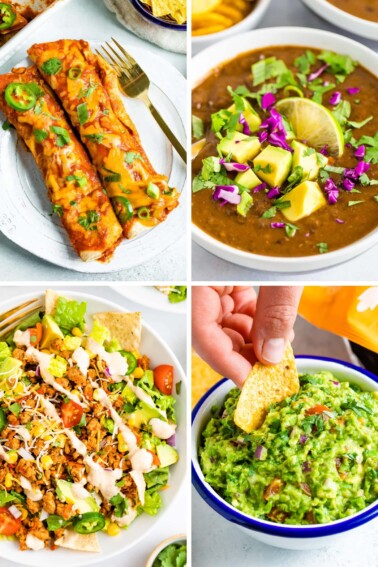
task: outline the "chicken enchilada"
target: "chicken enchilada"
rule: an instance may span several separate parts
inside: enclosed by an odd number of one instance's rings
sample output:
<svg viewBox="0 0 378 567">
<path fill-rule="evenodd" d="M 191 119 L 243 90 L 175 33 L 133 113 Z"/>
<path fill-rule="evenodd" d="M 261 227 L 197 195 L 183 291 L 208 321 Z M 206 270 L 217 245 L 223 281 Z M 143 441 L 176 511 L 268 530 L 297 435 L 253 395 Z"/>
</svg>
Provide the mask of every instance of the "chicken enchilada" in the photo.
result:
<svg viewBox="0 0 378 567">
<path fill-rule="evenodd" d="M 78 129 L 82 142 L 86 147 L 97 170 L 119 220 L 126 238 L 130 238 L 164 221 L 166 217 L 178 204 L 178 194 L 176 190 L 169 187 L 166 177 L 155 172 L 143 148 L 137 131 L 126 111 L 119 95 L 118 80 L 115 72 L 104 59 L 93 54 L 87 42 L 76 40 L 60 40 L 54 42 L 34 45 L 27 52 L 47 82 L 59 98 L 74 127 Z"/>
<path fill-rule="evenodd" d="M 35 67 L 15 69 L 12 73 L 0 76 L 0 107 L 9 122 L 13 125 L 32 153 L 44 178 L 53 207 L 53 212 L 59 215 L 75 250 L 84 261 L 108 259 L 121 240 L 122 230 L 112 209 L 109 199 L 104 193 L 98 176 L 85 151 L 77 139 L 62 110 Z"/>
</svg>

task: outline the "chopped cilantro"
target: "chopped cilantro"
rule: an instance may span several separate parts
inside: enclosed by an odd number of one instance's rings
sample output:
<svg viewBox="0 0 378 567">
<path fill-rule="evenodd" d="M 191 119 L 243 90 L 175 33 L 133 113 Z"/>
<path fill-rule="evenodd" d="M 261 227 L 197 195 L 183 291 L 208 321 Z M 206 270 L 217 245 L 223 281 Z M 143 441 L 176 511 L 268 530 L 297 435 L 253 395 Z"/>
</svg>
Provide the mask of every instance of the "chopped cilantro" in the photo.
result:
<svg viewBox="0 0 378 567">
<path fill-rule="evenodd" d="M 194 115 L 192 115 L 192 128 L 193 138 L 198 140 L 203 138 L 204 134 L 204 125 L 203 120 L 198 117 Z"/>
<path fill-rule="evenodd" d="M 55 213 L 59 215 L 59 216 L 63 216 L 63 207 L 60 205 L 53 205 L 50 215 L 51 216 Z"/>
<path fill-rule="evenodd" d="M 365 202 L 363 200 L 359 200 L 357 201 L 350 201 L 348 202 L 348 206 L 352 206 L 357 205 Z"/>
<path fill-rule="evenodd" d="M 82 188 L 86 186 L 88 181 L 86 177 L 85 176 L 71 175 L 66 177 L 66 180 L 70 182 L 71 181 L 75 181 L 80 188 Z"/>
<path fill-rule="evenodd" d="M 50 58 L 41 65 L 41 68 L 43 72 L 47 75 L 53 75 L 57 74 L 61 71 L 63 67 L 62 62 L 60 59 L 56 58 Z"/>
<path fill-rule="evenodd" d="M 56 144 L 60 147 L 64 147 L 64 146 L 69 144 L 71 140 L 68 131 L 64 128 L 56 126 L 51 126 L 49 130 L 57 135 L 56 142 Z"/>
<path fill-rule="evenodd" d="M 368 147 L 364 158 L 365 160 L 374 164 L 378 164 L 378 131 L 374 137 L 368 136 L 362 136 L 359 140 L 358 144 L 363 144 Z"/>
<path fill-rule="evenodd" d="M 82 125 L 86 123 L 88 121 L 89 115 L 87 104 L 85 102 L 77 106 L 77 112 L 79 123 Z"/>
<path fill-rule="evenodd" d="M 322 243 L 317 243 L 316 246 L 318 247 L 320 254 L 328 252 L 328 244 L 325 242 L 320 242 Z"/>
<path fill-rule="evenodd" d="M 45 140 L 48 136 L 48 132 L 46 130 L 42 129 L 34 129 L 33 132 L 35 138 L 38 143 L 40 143 Z"/>
<path fill-rule="evenodd" d="M 130 164 L 134 162 L 133 161 L 137 159 L 143 161 L 143 160 L 142 156 L 138 153 L 133 151 L 130 151 L 125 153 L 125 159 L 126 163 Z"/>
<path fill-rule="evenodd" d="M 86 134 L 82 136 L 98 144 L 101 144 L 104 138 L 104 136 L 105 135 L 96 133 L 94 134 Z"/>
<path fill-rule="evenodd" d="M 93 224 L 95 223 L 99 220 L 100 216 L 98 212 L 96 211 L 87 211 L 86 215 L 84 216 L 80 216 L 78 220 L 78 223 L 86 230 L 91 230 L 89 231 L 97 230 L 97 225 Z"/>
</svg>

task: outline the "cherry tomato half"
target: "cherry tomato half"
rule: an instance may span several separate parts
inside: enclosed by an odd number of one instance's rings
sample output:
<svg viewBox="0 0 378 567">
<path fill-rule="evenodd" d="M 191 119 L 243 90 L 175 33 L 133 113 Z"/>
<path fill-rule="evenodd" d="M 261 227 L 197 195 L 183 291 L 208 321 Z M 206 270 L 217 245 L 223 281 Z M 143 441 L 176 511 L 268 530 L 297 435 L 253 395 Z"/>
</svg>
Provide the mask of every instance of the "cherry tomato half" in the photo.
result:
<svg viewBox="0 0 378 567">
<path fill-rule="evenodd" d="M 173 366 L 169 365 L 159 365 L 154 370 L 154 384 L 163 394 L 167 395 L 171 395 L 173 386 L 174 372 Z"/>
<path fill-rule="evenodd" d="M 0 510 L 0 535 L 10 536 L 16 534 L 21 527 L 21 523 L 20 519 L 16 519 L 9 511 L 7 508 L 1 507 Z"/>
<path fill-rule="evenodd" d="M 66 403 L 64 402 L 61 408 L 64 427 L 69 428 L 76 426 L 80 423 L 83 413 L 83 408 L 78 404 L 71 400 Z"/>
</svg>

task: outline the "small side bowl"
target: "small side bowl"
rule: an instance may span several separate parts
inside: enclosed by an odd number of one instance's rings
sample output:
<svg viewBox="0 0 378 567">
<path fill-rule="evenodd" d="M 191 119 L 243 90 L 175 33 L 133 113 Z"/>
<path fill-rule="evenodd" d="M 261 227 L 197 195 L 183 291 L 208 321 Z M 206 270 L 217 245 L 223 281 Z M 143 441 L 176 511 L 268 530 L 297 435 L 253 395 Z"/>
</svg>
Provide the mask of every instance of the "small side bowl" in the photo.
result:
<svg viewBox="0 0 378 567">
<path fill-rule="evenodd" d="M 132 4 L 139 13 L 148 20 L 158 25 L 172 30 L 181 31 L 186 31 L 187 27 L 187 24 L 178 24 L 173 21 L 171 22 L 159 17 L 154 16 L 144 3 L 140 0 L 131 0 Z"/>
<path fill-rule="evenodd" d="M 200 36 L 192 36 L 192 45 L 194 54 L 216 42 L 220 41 L 234 35 L 237 35 L 241 33 L 255 28 L 265 14 L 270 4 L 271 0 L 257 0 L 256 5 L 250 13 L 242 20 L 236 24 L 222 31 L 212 34 Z"/>
<path fill-rule="evenodd" d="M 318 15 L 330 23 L 350 32 L 351 31 L 355 34 L 373 40 L 378 40 L 378 23 L 373 22 L 353 15 L 332 5 L 326 0 L 301 0 L 305 5 Z"/>
<path fill-rule="evenodd" d="M 212 387 L 201 399 L 193 410 L 192 419 L 192 481 L 196 489 L 205 502 L 224 518 L 235 524 L 251 537 L 269 545 L 282 548 L 300 550 L 315 549 L 327 545 L 343 535 L 347 535 L 350 530 L 357 530 L 364 524 L 372 520 L 378 516 L 378 501 L 357 513 L 340 520 L 324 524 L 299 526 L 295 525 L 284 525 L 263 520 L 246 515 L 235 508 L 222 499 L 205 480 L 199 463 L 198 452 L 202 432 L 210 418 L 211 408 L 215 405 L 221 405 L 228 391 L 235 386 L 229 379 L 223 379 Z M 364 369 L 358 367 L 346 362 L 329 358 L 309 356 L 298 356 L 296 360 L 299 373 L 314 373 L 326 370 L 330 371 L 341 381 L 348 381 L 357 385 L 368 392 L 378 390 L 378 377 Z"/>
<path fill-rule="evenodd" d="M 172 544 L 187 545 L 187 539 L 185 534 L 180 534 L 178 535 L 169 537 L 163 541 L 153 550 L 148 559 L 146 563 L 145 567 L 152 567 L 155 560 L 161 551 L 167 547 Z"/>
</svg>

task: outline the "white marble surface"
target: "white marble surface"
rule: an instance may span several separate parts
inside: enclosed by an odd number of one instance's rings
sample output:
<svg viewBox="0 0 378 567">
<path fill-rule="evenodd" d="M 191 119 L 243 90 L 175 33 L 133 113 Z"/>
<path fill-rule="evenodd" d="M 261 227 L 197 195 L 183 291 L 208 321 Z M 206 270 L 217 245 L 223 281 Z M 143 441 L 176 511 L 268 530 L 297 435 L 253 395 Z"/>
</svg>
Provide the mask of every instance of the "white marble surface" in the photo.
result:
<svg viewBox="0 0 378 567">
<path fill-rule="evenodd" d="M 180 281 L 186 279 L 186 239 L 182 237 L 171 245 L 166 251 L 146 265 L 141 265 L 131 269 L 116 273 L 102 274 L 94 276 L 70 271 L 41 260 L 9 241 L 4 235 L 0 232 L 0 255 L 2 267 L 2 279 L 9 281 L 71 281 L 90 281 L 94 280 L 101 281 Z M 25 50 L 34 42 L 49 41 L 65 37 L 72 38 L 95 40 L 102 40 L 112 37 L 123 38 L 124 43 L 149 49 L 153 53 L 164 58 L 178 69 L 182 74 L 186 73 L 186 56 L 165 51 L 154 45 L 146 42 L 129 32 L 117 21 L 116 16 L 107 10 L 102 0 L 72 0 L 49 19 L 36 31 L 36 36 L 28 39 L 26 43 L 0 68 L 0 72 L 7 72 L 12 66 L 25 57 Z"/>
<path fill-rule="evenodd" d="M 160 522 L 157 515 L 155 526 L 146 539 L 124 554 L 117 556 L 110 561 L 95 563 L 99 567 L 144 567 L 148 556 L 159 543 L 172 535 L 187 533 L 187 527 L 188 491 L 184 489 L 179 494 L 174 502 L 168 515 L 164 518 L 164 522 Z M 104 286 L 92 286 L 90 290 L 91 294 L 114 302 L 130 310 L 141 310 L 144 319 L 167 343 L 175 353 L 183 368 L 186 369 L 186 315 L 177 315 L 146 308 L 134 302 L 129 301 L 114 290 Z M 26 293 L 45 290 L 45 286 L 2 286 L 0 290 L 0 302 L 13 298 Z M 59 285 L 53 288 L 62 291 L 75 290 L 85 292 L 88 287 Z M 17 567 L 18 564 L 0 559 L 0 567 Z M 69 556 L 67 556 L 67 565 L 69 565 Z"/>
<path fill-rule="evenodd" d="M 377 278 L 376 258 L 378 249 L 377 245 L 360 256 L 345 263 L 329 268 L 310 272 L 293 274 L 268 272 L 241 267 L 223 260 L 206 251 L 198 245 L 193 243 L 192 254 L 192 271 L 193 279 L 197 281 L 207 281 L 211 280 L 222 281 L 271 281 L 275 280 L 296 281 L 300 280 L 307 281 L 367 281 Z M 258 27 L 263 28 L 277 26 L 299 26 L 323 29 L 347 36 L 364 44 L 378 52 L 378 43 L 347 32 L 327 22 L 308 9 L 300 0 L 273 0 L 267 12 Z"/>
</svg>

